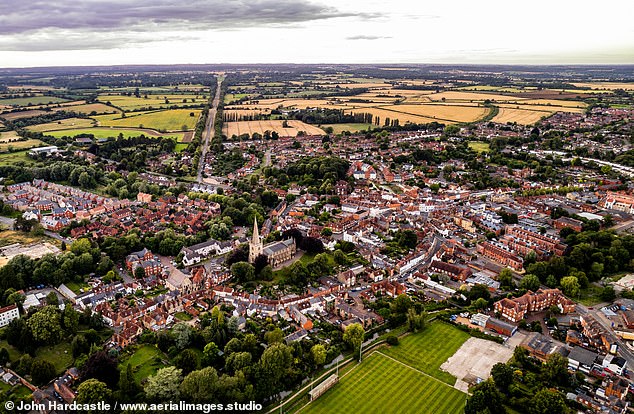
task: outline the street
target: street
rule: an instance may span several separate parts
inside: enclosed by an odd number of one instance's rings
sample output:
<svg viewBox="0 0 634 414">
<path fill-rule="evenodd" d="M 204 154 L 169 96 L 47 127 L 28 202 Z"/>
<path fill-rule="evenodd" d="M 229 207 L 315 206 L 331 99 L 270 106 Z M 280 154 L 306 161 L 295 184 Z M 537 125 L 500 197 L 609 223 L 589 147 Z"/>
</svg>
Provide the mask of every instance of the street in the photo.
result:
<svg viewBox="0 0 634 414">
<path fill-rule="evenodd" d="M 214 132 L 214 124 L 220 97 L 221 87 L 223 79 L 219 77 L 218 80 L 219 80 L 212 103 L 209 109 L 206 126 L 203 132 L 203 146 L 198 168 L 197 178 L 197 182 L 202 183 L 204 178 L 202 176 L 205 163 L 205 158 L 208 151 L 212 133 Z"/>
</svg>

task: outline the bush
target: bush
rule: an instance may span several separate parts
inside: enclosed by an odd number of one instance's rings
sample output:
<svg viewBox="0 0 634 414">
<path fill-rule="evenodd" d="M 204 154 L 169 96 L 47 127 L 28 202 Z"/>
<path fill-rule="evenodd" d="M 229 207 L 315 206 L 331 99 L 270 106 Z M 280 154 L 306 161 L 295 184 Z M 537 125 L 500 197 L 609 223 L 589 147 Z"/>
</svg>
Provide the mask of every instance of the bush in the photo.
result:
<svg viewBox="0 0 634 414">
<path fill-rule="evenodd" d="M 389 335 L 386 337 L 386 341 L 389 345 L 394 346 L 398 345 L 399 344 L 399 340 L 397 336 L 393 335 Z"/>
</svg>

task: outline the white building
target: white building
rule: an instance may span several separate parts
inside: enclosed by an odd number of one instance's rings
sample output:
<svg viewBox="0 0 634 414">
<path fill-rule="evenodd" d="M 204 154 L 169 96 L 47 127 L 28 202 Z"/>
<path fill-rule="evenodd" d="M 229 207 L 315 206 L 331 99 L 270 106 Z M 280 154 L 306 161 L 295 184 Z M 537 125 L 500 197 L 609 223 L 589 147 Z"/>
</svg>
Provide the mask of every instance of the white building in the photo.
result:
<svg viewBox="0 0 634 414">
<path fill-rule="evenodd" d="M 3 327 L 9 324 L 13 320 L 19 318 L 20 314 L 19 315 L 19 310 L 15 304 L 5 307 L 0 309 L 0 327 Z"/>
</svg>

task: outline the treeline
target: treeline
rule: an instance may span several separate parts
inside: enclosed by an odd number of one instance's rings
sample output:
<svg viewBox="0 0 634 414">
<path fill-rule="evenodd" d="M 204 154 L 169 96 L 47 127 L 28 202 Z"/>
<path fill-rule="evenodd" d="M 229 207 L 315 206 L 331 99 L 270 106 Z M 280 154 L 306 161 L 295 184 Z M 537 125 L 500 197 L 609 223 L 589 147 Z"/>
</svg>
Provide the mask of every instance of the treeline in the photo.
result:
<svg viewBox="0 0 634 414">
<path fill-rule="evenodd" d="M 23 118 L 12 120 L 5 120 L 4 122 L 7 127 L 17 130 L 30 126 L 40 124 L 53 122 L 69 118 L 88 118 L 88 114 L 71 111 L 58 111 L 52 112 L 51 112 L 33 117 Z"/>
<path fill-rule="evenodd" d="M 326 109 L 318 108 L 316 109 L 305 109 L 294 111 L 289 114 L 289 117 L 310 124 L 326 124 L 349 123 L 374 123 L 374 116 L 370 113 L 353 113 L 345 114 L 344 110 L 334 109 Z"/>
</svg>

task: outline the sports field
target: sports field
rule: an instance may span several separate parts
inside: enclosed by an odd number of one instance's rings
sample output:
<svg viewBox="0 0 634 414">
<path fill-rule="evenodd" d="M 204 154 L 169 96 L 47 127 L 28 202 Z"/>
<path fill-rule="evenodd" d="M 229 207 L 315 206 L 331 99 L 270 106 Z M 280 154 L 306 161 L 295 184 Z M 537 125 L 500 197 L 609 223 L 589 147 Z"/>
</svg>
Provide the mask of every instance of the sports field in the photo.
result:
<svg viewBox="0 0 634 414">
<path fill-rule="evenodd" d="M 452 387 L 456 378 L 438 368 L 459 349 L 468 338 L 468 334 L 450 325 L 435 321 L 423 331 L 403 338 L 398 346 L 381 349 L 373 353 L 341 378 L 339 383 L 316 400 L 298 412 L 305 413 L 347 413 L 352 412 L 375 413 L 443 413 L 452 414 L 461 412 L 467 395 Z"/>
</svg>

